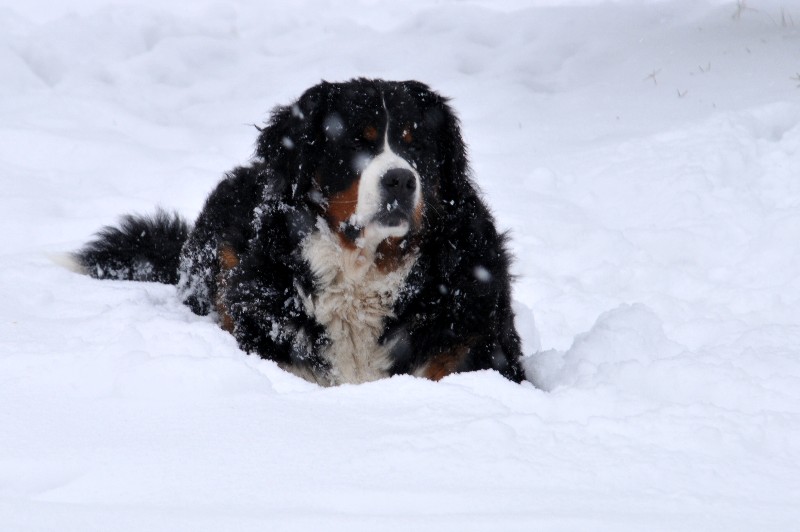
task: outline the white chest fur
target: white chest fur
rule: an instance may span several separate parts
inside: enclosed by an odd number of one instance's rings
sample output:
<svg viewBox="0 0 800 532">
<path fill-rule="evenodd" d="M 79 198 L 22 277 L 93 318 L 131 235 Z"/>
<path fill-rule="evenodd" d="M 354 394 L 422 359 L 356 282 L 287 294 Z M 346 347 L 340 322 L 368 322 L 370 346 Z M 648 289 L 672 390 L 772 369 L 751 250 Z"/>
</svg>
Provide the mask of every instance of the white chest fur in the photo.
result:
<svg viewBox="0 0 800 532">
<path fill-rule="evenodd" d="M 316 279 L 315 293 L 304 298 L 306 308 L 326 330 L 331 342 L 324 355 L 331 365 L 333 384 L 366 382 L 386 377 L 391 364 L 387 347 L 378 343 L 386 318 L 391 315 L 394 302 L 416 258 L 413 253 L 393 271 L 383 272 L 375 266 L 374 251 L 367 248 L 348 249 L 340 245 L 338 238 L 325 227 L 309 235 L 303 243 L 303 256 L 308 262 Z"/>
</svg>

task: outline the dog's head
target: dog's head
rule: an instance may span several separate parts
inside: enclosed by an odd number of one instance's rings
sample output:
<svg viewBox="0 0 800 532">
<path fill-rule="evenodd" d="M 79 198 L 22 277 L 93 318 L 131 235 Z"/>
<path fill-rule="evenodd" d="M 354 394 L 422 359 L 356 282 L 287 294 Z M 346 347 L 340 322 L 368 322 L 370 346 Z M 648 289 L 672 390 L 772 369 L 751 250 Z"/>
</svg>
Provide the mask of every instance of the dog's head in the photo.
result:
<svg viewBox="0 0 800 532">
<path fill-rule="evenodd" d="M 278 108 L 259 138 L 257 154 L 283 179 L 284 193 L 293 202 L 305 202 L 322 217 L 345 244 L 360 245 L 366 240 L 376 244 L 388 238 L 405 238 L 424 231 L 428 219 L 444 207 L 466 177 L 466 160 L 457 120 L 443 98 L 422 83 L 358 79 L 342 83 L 322 83 L 311 88 L 293 105 Z"/>
</svg>

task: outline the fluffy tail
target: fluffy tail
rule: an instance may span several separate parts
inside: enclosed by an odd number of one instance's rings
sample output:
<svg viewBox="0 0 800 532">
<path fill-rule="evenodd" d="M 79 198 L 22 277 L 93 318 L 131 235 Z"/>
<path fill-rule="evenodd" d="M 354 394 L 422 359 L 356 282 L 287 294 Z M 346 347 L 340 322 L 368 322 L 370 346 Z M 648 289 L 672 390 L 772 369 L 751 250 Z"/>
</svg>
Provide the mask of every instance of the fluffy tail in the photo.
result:
<svg viewBox="0 0 800 532">
<path fill-rule="evenodd" d="M 96 235 L 96 239 L 72 255 L 88 275 L 100 279 L 151 281 L 177 285 L 179 260 L 181 249 L 188 236 L 189 225 L 176 213 L 171 214 L 159 209 L 152 217 L 127 215 L 122 217 L 117 227 L 108 226 L 100 230 Z"/>
</svg>

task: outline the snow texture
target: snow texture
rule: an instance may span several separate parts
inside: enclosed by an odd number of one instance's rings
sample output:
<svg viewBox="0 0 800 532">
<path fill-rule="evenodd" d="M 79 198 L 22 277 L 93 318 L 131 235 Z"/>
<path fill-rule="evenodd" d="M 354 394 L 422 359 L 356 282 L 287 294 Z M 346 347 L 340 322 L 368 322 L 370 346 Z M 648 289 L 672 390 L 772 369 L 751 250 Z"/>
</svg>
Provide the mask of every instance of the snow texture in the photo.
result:
<svg viewBox="0 0 800 532">
<path fill-rule="evenodd" d="M 0 6 L 0 294 L 0 529 L 9 531 L 430 530 L 794 531 L 800 518 L 800 11 L 794 1 L 569 0 L 356 2 L 309 0 L 293 3 L 76 0 L 72 2 L 29 0 Z M 325 390 L 240 351 L 231 336 L 181 305 L 172 285 L 92 280 L 61 267 L 50 257 L 79 248 L 95 230 L 127 212 L 153 212 L 157 203 L 193 218 L 223 172 L 250 158 L 256 130 L 272 106 L 290 102 L 319 79 L 342 80 L 356 76 L 421 79 L 451 98 L 463 124 L 475 174 L 502 228 L 512 231 L 516 308 L 531 384 L 516 385 L 491 372 L 456 375 L 435 383 L 409 376 Z"/>
</svg>

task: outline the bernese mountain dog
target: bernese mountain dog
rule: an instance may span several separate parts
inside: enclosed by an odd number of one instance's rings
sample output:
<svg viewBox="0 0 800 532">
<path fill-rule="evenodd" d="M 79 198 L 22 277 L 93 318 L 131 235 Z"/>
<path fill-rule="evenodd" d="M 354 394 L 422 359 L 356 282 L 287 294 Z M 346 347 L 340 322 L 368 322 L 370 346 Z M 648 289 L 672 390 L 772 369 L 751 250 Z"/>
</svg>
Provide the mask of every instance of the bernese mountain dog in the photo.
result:
<svg viewBox="0 0 800 532">
<path fill-rule="evenodd" d="M 510 290 L 509 255 L 491 215 L 472 182 L 458 120 L 445 99 L 421 82 L 356 79 L 341 83 L 323 82 L 310 88 L 293 104 L 276 108 L 258 137 L 256 152 L 249 164 L 233 169 L 211 193 L 193 227 L 176 215 L 158 211 L 153 217 L 125 216 L 118 227 L 107 227 L 74 256 L 81 268 L 95 278 L 138 280 L 177 284 L 179 296 L 196 314 L 215 316 L 222 328 L 233 334 L 242 349 L 278 363 L 280 367 L 320 385 L 367 382 L 396 374 L 410 374 L 436 380 L 455 372 L 494 369 L 517 383 L 523 379 L 519 336 L 515 329 Z"/>
</svg>

